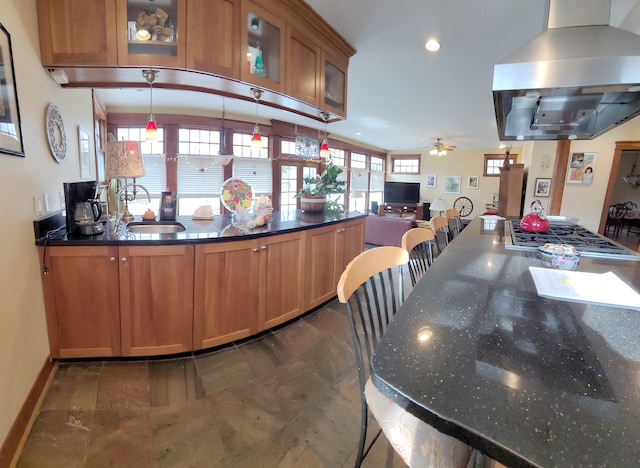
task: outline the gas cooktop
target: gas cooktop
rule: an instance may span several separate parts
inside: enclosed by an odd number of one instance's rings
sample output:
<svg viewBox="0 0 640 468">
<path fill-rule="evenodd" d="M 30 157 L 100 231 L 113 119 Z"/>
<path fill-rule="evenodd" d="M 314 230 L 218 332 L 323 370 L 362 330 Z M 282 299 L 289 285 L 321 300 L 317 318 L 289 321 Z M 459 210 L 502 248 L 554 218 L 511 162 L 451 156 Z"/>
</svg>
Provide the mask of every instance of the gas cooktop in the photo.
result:
<svg viewBox="0 0 640 468">
<path fill-rule="evenodd" d="M 506 249 L 534 251 L 546 243 L 567 244 L 573 246 L 583 257 L 590 257 L 640 261 L 640 255 L 607 238 L 578 225 L 558 225 L 550 224 L 548 231 L 541 233 L 533 233 L 520 230 L 520 221 L 507 221 L 505 225 Z"/>
</svg>

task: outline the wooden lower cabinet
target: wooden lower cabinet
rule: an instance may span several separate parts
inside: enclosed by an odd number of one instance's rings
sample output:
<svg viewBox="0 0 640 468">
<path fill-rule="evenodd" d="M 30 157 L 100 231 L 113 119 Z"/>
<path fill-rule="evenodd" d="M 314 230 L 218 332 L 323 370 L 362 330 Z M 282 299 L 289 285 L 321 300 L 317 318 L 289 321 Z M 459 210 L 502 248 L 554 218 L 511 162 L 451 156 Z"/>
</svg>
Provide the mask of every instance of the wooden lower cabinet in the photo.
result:
<svg viewBox="0 0 640 468">
<path fill-rule="evenodd" d="M 92 247 L 71 246 L 40 248 L 41 274 L 46 307 L 46 313 L 51 357 L 58 358 L 100 357 L 119 356 L 121 352 L 120 339 L 120 319 L 118 269 L 118 248 L 114 246 Z M 46 252 L 46 259 L 42 257 Z"/>
<path fill-rule="evenodd" d="M 303 268 L 304 254 L 303 232 L 298 232 L 252 240 L 196 245 L 195 266 L 194 320 L 194 349 L 204 349 L 247 337 L 295 317 L 303 312 Z"/>
<path fill-rule="evenodd" d="M 305 305 L 306 310 L 316 307 L 333 298 L 336 294 L 337 283 L 347 264 L 364 249 L 364 219 L 359 219 L 334 225 L 327 226 L 310 230 L 307 235 L 306 250 L 305 288 L 306 292 Z"/>
<path fill-rule="evenodd" d="M 165 246 L 128 246 L 119 248 L 119 271 L 122 356 L 145 356 L 180 353 L 192 351 L 194 262 L 194 245 L 167 245 Z"/>
<path fill-rule="evenodd" d="M 209 348 L 251 336 L 290 320 L 335 297 L 338 279 L 348 262 L 362 251 L 364 244 L 364 218 L 331 225 L 253 239 L 181 245 L 59 246 L 40 247 L 43 286 L 51 354 L 52 358 L 76 358 L 122 356 L 146 356 L 174 354 Z"/>
<path fill-rule="evenodd" d="M 43 265 L 47 272 L 42 274 L 51 356 L 55 358 L 67 358 L 117 356 L 139 356 L 169 354 L 191 351 L 192 346 L 193 288 L 193 246 L 170 246 L 118 247 L 114 246 L 96 247 L 48 247 Z"/>
</svg>

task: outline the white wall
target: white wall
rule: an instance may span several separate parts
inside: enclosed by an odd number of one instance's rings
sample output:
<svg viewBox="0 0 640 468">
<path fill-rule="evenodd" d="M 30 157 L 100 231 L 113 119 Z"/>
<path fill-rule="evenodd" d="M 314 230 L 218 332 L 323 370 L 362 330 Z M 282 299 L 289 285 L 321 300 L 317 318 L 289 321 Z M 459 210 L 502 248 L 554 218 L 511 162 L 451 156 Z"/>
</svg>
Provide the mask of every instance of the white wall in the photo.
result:
<svg viewBox="0 0 640 468">
<path fill-rule="evenodd" d="M 90 90 L 61 90 L 48 76 L 40 64 L 35 0 L 7 0 L 2 2 L 0 21 L 10 34 L 13 48 L 13 58 L 26 157 L 22 158 L 0 153 L 0 211 L 2 215 L 2 260 L 0 264 L 0 366 L 0 440 L 4 440 L 34 381 L 48 355 L 48 342 L 38 260 L 33 229 L 34 211 L 34 195 L 49 193 L 51 210 L 60 209 L 58 195 L 64 181 L 80 181 L 77 126 L 81 125 L 92 133 L 92 111 Z M 60 110 L 67 133 L 68 155 L 63 164 L 56 163 L 49 152 L 45 135 L 45 112 L 49 103 L 55 103 Z"/>
<path fill-rule="evenodd" d="M 603 206 L 609 180 L 614 152 L 617 141 L 633 141 L 640 140 L 640 116 L 629 122 L 608 132 L 593 140 L 573 141 L 570 148 L 570 152 L 592 152 L 597 153 L 593 180 L 591 184 L 568 184 L 564 181 L 553 180 L 552 184 L 560 183 L 564 184 L 564 191 L 560 214 L 579 218 L 580 224 L 594 231 L 598 230 Z M 534 190 L 535 178 L 540 177 L 551 178 L 555 160 L 556 142 L 538 142 L 534 146 L 530 165 L 525 202 L 525 209 L 535 197 L 533 196 Z M 539 198 L 546 210 L 549 198 Z M 550 166 L 545 169 L 545 163 L 548 159 Z"/>
</svg>

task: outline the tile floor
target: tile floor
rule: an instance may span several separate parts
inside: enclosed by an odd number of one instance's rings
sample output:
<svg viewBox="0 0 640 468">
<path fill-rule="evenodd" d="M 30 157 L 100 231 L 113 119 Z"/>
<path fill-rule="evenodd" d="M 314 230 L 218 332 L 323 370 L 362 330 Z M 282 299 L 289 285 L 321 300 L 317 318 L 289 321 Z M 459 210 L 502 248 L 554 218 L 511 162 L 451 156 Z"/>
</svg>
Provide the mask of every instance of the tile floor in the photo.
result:
<svg viewBox="0 0 640 468">
<path fill-rule="evenodd" d="M 252 340 L 214 351 L 169 359 L 66 361 L 60 363 L 17 463 L 17 467 L 261 467 L 332 467 L 353 466 L 359 430 L 359 394 L 346 308 L 335 301 L 287 325 Z M 405 466 L 382 435 L 363 465 L 369 467 L 401 467 Z"/>
</svg>

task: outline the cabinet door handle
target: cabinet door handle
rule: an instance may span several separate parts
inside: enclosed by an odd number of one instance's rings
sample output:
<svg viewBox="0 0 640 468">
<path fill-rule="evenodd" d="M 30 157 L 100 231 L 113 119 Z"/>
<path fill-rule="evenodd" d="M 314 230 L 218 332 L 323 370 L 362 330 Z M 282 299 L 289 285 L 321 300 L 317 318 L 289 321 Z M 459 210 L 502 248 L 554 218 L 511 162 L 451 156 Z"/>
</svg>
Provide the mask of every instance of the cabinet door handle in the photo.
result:
<svg viewBox="0 0 640 468">
<path fill-rule="evenodd" d="M 261 250 L 266 251 L 267 250 L 267 246 L 263 246 L 262 245 Z"/>
<path fill-rule="evenodd" d="M 110 259 L 109 259 L 111 263 L 113 263 L 117 260 L 116 259 L 115 257 L 110 257 Z"/>
<path fill-rule="evenodd" d="M 336 231 L 339 233 L 345 232 L 345 230 L 347 229 L 340 229 Z"/>
<path fill-rule="evenodd" d="M 125 263 L 127 262 L 127 258 L 126 257 L 122 257 L 121 260 L 124 264 Z"/>
<path fill-rule="evenodd" d="M 258 248 L 254 248 L 253 251 L 253 252 L 258 253 L 259 253 L 259 249 Z"/>
</svg>

